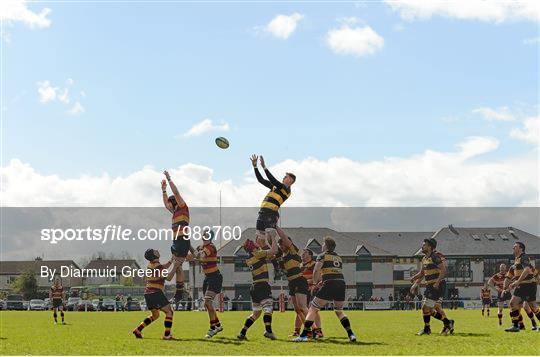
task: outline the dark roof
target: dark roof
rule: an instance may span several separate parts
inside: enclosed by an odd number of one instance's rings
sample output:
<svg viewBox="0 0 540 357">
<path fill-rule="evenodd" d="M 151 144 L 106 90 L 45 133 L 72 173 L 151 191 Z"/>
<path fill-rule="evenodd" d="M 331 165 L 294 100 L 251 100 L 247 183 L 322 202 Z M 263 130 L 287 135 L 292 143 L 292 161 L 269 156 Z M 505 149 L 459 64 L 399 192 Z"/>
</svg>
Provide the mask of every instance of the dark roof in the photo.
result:
<svg viewBox="0 0 540 357">
<path fill-rule="evenodd" d="M 540 255 L 540 237 L 512 227 L 465 228 L 461 227 L 445 227 L 436 233 L 434 237 L 437 241 L 437 250 L 447 256 L 458 255 L 484 256 L 489 255 L 512 255 L 512 249 L 513 245 L 517 240 L 525 244 L 527 253 L 536 255 Z M 476 239 L 472 236 L 476 234 Z"/>
<path fill-rule="evenodd" d="M 127 266 L 133 266 L 138 269 L 140 268 L 139 264 L 133 259 L 102 259 L 98 258 L 91 261 L 87 264 L 86 269 L 109 269 L 116 268 L 116 270 L 121 270 L 122 267 Z"/>
<path fill-rule="evenodd" d="M 324 236 L 332 236 L 336 241 L 336 253 L 345 256 L 355 256 L 359 246 L 364 245 L 373 256 L 393 256 L 394 254 L 373 245 L 368 242 L 362 241 L 348 235 L 326 228 L 309 228 L 300 227 L 296 228 L 282 228 L 291 239 L 296 246 L 301 249 L 305 248 L 309 243 L 315 240 L 322 245 Z M 255 228 L 250 228 L 242 232 L 241 239 L 231 241 L 219 250 L 219 256 L 233 256 L 238 247 L 244 243 L 247 238 L 255 239 Z"/>
<path fill-rule="evenodd" d="M 413 256 L 423 240 L 432 236 L 434 232 L 345 232 L 344 234 L 359 242 L 363 242 L 366 244 L 366 248 L 374 255 L 369 246 L 374 247 L 385 252 L 390 252 L 390 255 L 399 256 Z"/>
<path fill-rule="evenodd" d="M 51 269 L 55 269 L 59 270 L 61 266 L 72 266 L 77 269 L 80 269 L 75 262 L 71 260 L 34 260 L 30 261 L 0 261 L 0 274 L 5 275 L 17 275 L 29 270 L 39 273 L 41 266 L 46 266 Z"/>
</svg>

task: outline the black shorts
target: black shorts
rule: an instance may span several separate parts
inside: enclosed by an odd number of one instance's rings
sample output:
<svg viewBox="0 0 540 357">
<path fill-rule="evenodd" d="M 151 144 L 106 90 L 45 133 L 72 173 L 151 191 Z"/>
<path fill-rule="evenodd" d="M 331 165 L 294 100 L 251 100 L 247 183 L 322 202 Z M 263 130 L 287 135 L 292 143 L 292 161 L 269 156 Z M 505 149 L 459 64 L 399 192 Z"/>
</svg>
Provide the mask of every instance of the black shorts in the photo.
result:
<svg viewBox="0 0 540 357">
<path fill-rule="evenodd" d="M 521 284 L 516 287 L 513 293 L 514 296 L 518 297 L 523 301 L 532 302 L 536 302 L 537 284 L 535 283 L 528 283 L 526 284 Z"/>
<path fill-rule="evenodd" d="M 163 291 L 159 291 L 157 292 L 144 294 L 144 296 L 148 310 L 158 309 L 161 309 L 170 304 L 169 303 L 169 302 Z"/>
<path fill-rule="evenodd" d="M 301 294 L 309 295 L 309 287 L 306 279 L 302 276 L 296 278 L 288 283 L 289 287 L 289 296 L 293 296 L 298 293 Z"/>
<path fill-rule="evenodd" d="M 174 240 L 172 245 L 171 248 L 171 252 L 174 256 L 184 258 L 189 254 L 190 248 L 191 247 L 189 238 L 184 236 L 179 236 L 178 238 Z"/>
<path fill-rule="evenodd" d="M 439 286 L 440 287 L 436 288 L 431 284 L 426 286 L 426 288 L 424 292 L 424 298 L 428 300 L 438 301 L 443 295 L 445 286 L 444 282 L 440 282 Z"/>
<path fill-rule="evenodd" d="M 482 299 L 482 305 L 491 305 L 491 299 Z"/>
<path fill-rule="evenodd" d="M 503 293 L 501 292 L 499 292 L 497 296 L 499 304 L 501 302 L 502 302 L 510 300 L 512 295 L 511 294 L 511 293 L 507 291 Z"/>
<path fill-rule="evenodd" d="M 58 308 L 62 307 L 63 309 L 63 300 L 61 299 L 52 299 L 52 307 L 54 308 Z"/>
<path fill-rule="evenodd" d="M 279 218 L 279 214 L 277 211 L 273 211 L 268 209 L 261 209 L 258 214 L 258 218 L 256 224 L 256 230 L 260 231 L 264 231 L 268 228 L 272 228 L 275 229 L 277 225 L 277 222 Z"/>
<path fill-rule="evenodd" d="M 323 282 L 322 287 L 315 293 L 315 297 L 325 300 L 332 301 L 345 301 L 346 289 L 346 285 L 344 280 L 327 280 Z"/>
<path fill-rule="evenodd" d="M 217 273 L 217 274 L 205 277 L 204 281 L 203 282 L 203 294 L 206 294 L 206 291 L 210 291 L 216 293 L 214 294 L 218 294 L 221 293 L 222 289 L 223 276 L 219 273 Z"/>
<path fill-rule="evenodd" d="M 272 299 L 271 288 L 269 283 L 267 282 L 259 282 L 251 285 L 250 289 L 250 293 L 251 297 L 253 303 L 257 303 L 258 304 L 267 299 Z"/>
</svg>

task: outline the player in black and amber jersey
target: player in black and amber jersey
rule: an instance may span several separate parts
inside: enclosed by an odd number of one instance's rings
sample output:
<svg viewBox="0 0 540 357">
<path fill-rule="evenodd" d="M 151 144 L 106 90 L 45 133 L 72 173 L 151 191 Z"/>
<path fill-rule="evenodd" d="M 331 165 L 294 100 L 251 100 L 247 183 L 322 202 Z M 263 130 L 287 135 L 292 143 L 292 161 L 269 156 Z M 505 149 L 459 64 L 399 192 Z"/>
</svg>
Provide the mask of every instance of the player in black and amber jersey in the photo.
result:
<svg viewBox="0 0 540 357">
<path fill-rule="evenodd" d="M 520 332 L 520 325 L 521 309 L 524 302 L 527 302 L 533 313 L 540 320 L 540 309 L 538 309 L 536 302 L 537 280 L 534 274 L 534 269 L 531 264 L 528 256 L 525 252 L 525 245 L 521 242 L 516 242 L 513 247 L 513 251 L 515 258 L 512 268 L 512 276 L 507 273 L 507 279 L 516 279 L 508 285 L 509 290 L 514 289 L 512 297 L 510 301 L 510 316 L 512 320 L 512 326 L 506 329 L 507 332 Z"/>
<path fill-rule="evenodd" d="M 487 282 L 480 290 L 480 297 L 482 301 L 482 316 L 486 315 L 485 314 L 485 310 L 487 309 L 487 316 L 488 318 L 490 314 L 491 296 L 491 290 L 488 285 Z"/>
<path fill-rule="evenodd" d="M 149 262 L 147 269 L 151 272 L 146 276 L 146 283 L 144 297 L 148 308 L 152 314 L 145 318 L 133 332 L 136 338 L 142 338 L 142 330 L 151 323 L 159 318 L 161 310 L 165 313 L 165 318 L 164 325 L 165 329 L 163 339 L 166 340 L 174 340 L 171 334 L 173 319 L 173 311 L 164 293 L 165 285 L 165 281 L 171 281 L 178 266 L 178 261 L 174 259 L 162 265 L 159 261 L 160 255 L 158 251 L 153 249 L 147 249 L 144 256 Z"/>
<path fill-rule="evenodd" d="M 64 307 L 63 303 L 64 293 L 63 287 L 61 284 L 60 279 L 56 278 L 53 284 L 50 289 L 49 294 L 49 298 L 52 302 L 53 312 L 54 323 L 57 324 L 57 311 L 60 310 L 61 319 L 63 324 L 65 324 Z"/>
<path fill-rule="evenodd" d="M 209 316 L 210 326 L 205 338 L 210 338 L 223 330 L 215 309 L 213 305 L 213 302 L 216 296 L 221 293 L 222 289 L 223 276 L 221 274 L 218 265 L 217 247 L 212 242 L 214 236 L 213 232 L 206 230 L 203 235 L 203 244 L 197 247 L 195 258 L 200 262 L 205 277 L 203 283 L 204 303 Z"/>
<path fill-rule="evenodd" d="M 341 257 L 335 252 L 336 244 L 334 239 L 330 237 L 324 237 L 322 248 L 323 251 L 317 258 L 313 274 L 313 280 L 314 284 L 323 283 L 320 289 L 316 294 L 310 305 L 304 324 L 304 328 L 300 336 L 296 337 L 293 341 L 298 342 L 303 342 L 308 341 L 308 337 L 312 329 L 318 311 L 331 301 L 334 305 L 334 311 L 337 317 L 346 331 L 351 342 L 356 341 L 356 337 L 351 328 L 350 322 L 343 310 L 346 292 L 346 286 L 342 270 L 343 264 Z"/>
<path fill-rule="evenodd" d="M 266 175 L 267 179 L 264 179 L 260 173 L 256 163 L 259 158 L 257 155 L 252 155 L 250 159 L 258 182 L 265 186 L 270 190 L 264 198 L 261 204 L 256 225 L 257 235 L 262 236 L 269 234 L 275 238 L 276 234 L 275 230 L 277 226 L 277 222 L 279 218 L 279 210 L 281 206 L 291 195 L 291 187 L 296 180 L 296 176 L 291 173 L 286 173 L 281 183 L 276 179 L 265 166 L 264 158 L 260 155 L 260 163 Z"/>
<path fill-rule="evenodd" d="M 430 321 L 431 316 L 442 321 L 444 325 L 441 334 L 453 333 L 454 329 L 454 320 L 449 320 L 442 309 L 437 309 L 436 306 L 444 291 L 444 278 L 446 271 L 446 266 L 440 255 L 435 250 L 437 246 L 437 241 L 434 238 L 424 239 L 421 250 L 424 255 L 421 262 L 422 266 L 421 270 L 414 276 L 411 279 L 414 289 L 424 279 L 426 286 L 422 308 L 424 324 L 424 328 L 417 335 L 431 334 Z"/>
<path fill-rule="evenodd" d="M 182 269 L 182 265 L 190 251 L 194 254 L 194 250 L 190 244 L 190 239 L 187 230 L 190 218 L 189 209 L 184 199 L 180 194 L 178 189 L 172 180 L 168 171 L 163 171 L 166 179 L 161 182 L 163 202 L 166 208 L 172 215 L 172 222 L 173 242 L 171 249 L 174 259 L 178 261 L 176 274 L 176 291 L 174 297 L 176 302 L 182 300 L 184 293 L 184 277 Z M 173 195 L 167 196 L 167 181 L 172 191 Z"/>
<path fill-rule="evenodd" d="M 496 289 L 497 293 L 497 297 L 498 315 L 499 325 L 502 325 L 503 311 L 505 302 L 511 298 L 511 294 L 505 290 L 505 286 L 504 285 L 505 279 L 507 272 L 507 267 L 505 263 L 501 264 L 500 263 L 499 272 L 493 275 L 488 281 L 488 285 Z"/>
<path fill-rule="evenodd" d="M 246 336 L 247 331 L 260 316 L 263 311 L 264 313 L 263 319 L 265 326 L 265 330 L 264 337 L 274 340 L 277 339 L 272 330 L 272 325 L 273 302 L 270 283 L 269 285 L 268 261 L 276 255 L 278 248 L 276 240 L 270 235 L 266 237 L 258 236 L 255 242 L 249 239 L 239 248 L 243 248 L 249 256 L 246 260 L 246 264 L 249 268 L 252 274 L 253 282 L 250 289 L 250 293 L 252 302 L 252 313 L 246 320 L 241 332 L 237 335 L 238 339 L 247 339 Z M 271 247 L 267 249 L 267 244 Z"/>
<path fill-rule="evenodd" d="M 289 287 L 289 295 L 291 298 L 296 314 L 296 321 L 300 320 L 300 327 L 303 323 L 308 311 L 307 306 L 307 302 L 309 291 L 309 287 L 307 279 L 305 278 L 301 268 L 302 260 L 297 247 L 281 228 L 277 227 L 277 232 L 280 238 L 278 242 L 279 246 L 278 255 L 281 259 L 286 273 Z M 297 336 L 300 328 L 299 326 L 298 330 L 294 329 Z"/>
</svg>

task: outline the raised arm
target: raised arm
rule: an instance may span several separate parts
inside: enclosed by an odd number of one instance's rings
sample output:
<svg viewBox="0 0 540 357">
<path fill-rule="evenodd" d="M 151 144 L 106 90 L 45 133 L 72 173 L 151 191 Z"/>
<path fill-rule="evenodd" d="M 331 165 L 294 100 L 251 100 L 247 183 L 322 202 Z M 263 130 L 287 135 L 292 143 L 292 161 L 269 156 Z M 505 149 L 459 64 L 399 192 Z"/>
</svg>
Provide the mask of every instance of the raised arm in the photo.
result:
<svg viewBox="0 0 540 357">
<path fill-rule="evenodd" d="M 314 266 L 313 275 L 313 284 L 318 284 L 321 280 L 321 272 L 323 264 L 321 261 L 317 261 Z"/>
<path fill-rule="evenodd" d="M 171 281 L 172 280 L 174 276 L 174 272 L 176 271 L 179 264 L 177 260 L 174 260 L 173 264 L 169 264 L 171 265 L 165 270 L 167 274 L 165 277 L 165 278 L 167 281 Z"/>
<path fill-rule="evenodd" d="M 170 187 L 172 192 L 175 197 L 178 206 L 182 206 L 186 204 L 184 200 L 180 194 L 176 186 L 172 180 L 168 172 L 166 171 L 164 171 L 164 175 L 165 175 Z"/>
<path fill-rule="evenodd" d="M 282 240 L 284 246 L 288 248 L 292 245 L 292 241 L 291 240 L 280 227 L 277 227 L 276 230 L 279 236 Z"/>
<path fill-rule="evenodd" d="M 278 248 L 276 240 L 272 237 L 274 236 L 268 235 L 267 239 L 270 246 L 270 249 L 266 251 L 267 253 L 267 257 L 268 259 L 272 259 L 276 254 L 278 252 Z"/>
<path fill-rule="evenodd" d="M 168 199 L 168 197 L 166 189 L 167 185 L 166 180 L 162 180 L 161 185 L 162 191 L 162 195 L 163 203 L 166 209 L 172 212 L 172 206 Z"/>
<path fill-rule="evenodd" d="M 261 155 L 260 160 L 260 161 L 262 168 L 263 168 L 268 179 L 271 184 L 272 185 L 280 189 L 285 187 L 285 185 L 281 182 L 276 179 L 271 173 L 268 169 L 265 164 L 264 158 Z"/>
<path fill-rule="evenodd" d="M 259 168 L 258 170 L 257 164 L 258 156 L 254 154 L 250 158 L 252 165 L 254 169 L 255 175 L 259 183 L 260 183 L 271 190 L 273 187 L 273 185 L 268 180 L 264 179 L 260 173 Z"/>
</svg>

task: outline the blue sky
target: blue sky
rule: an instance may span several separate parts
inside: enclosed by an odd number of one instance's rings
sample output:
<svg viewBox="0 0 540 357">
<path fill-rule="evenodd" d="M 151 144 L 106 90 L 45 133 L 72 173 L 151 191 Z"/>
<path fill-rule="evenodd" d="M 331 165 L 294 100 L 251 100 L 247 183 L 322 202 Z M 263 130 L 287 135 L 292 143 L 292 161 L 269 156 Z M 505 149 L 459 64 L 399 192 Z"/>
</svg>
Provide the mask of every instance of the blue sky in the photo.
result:
<svg viewBox="0 0 540 357">
<path fill-rule="evenodd" d="M 120 4 L 88 4 L 43 3 L 26 5 L 33 11 L 50 8 L 50 27 L 32 28 L 16 21 L 5 26 L 10 38 L 4 42 L 4 126 L 2 167 L 15 157 L 42 174 L 71 178 L 89 175 L 125 176 L 149 164 L 157 170 L 193 163 L 214 169 L 214 179 L 239 181 L 250 167 L 247 158 L 252 153 L 264 153 L 269 164 L 291 159 L 299 162 L 311 156 L 323 161 L 336 156 L 362 162 L 380 161 L 387 157 L 408 157 L 430 150 L 450 152 L 468 136 L 495 137 L 501 144 L 483 158 L 497 161 L 531 153 L 531 144 L 508 136 L 511 129 L 520 126 L 520 120 L 538 113 L 538 22 L 525 20 L 481 21 L 438 16 L 420 20 L 405 19 L 384 3 L 323 3 L 240 4 L 236 3 Z M 384 39 L 384 46 L 373 54 L 361 56 L 335 54 L 326 42 L 328 31 L 344 26 L 355 28 L 369 27 Z M 70 77 L 71 106 L 78 99 L 85 111 L 77 116 L 67 114 L 68 107 L 59 101 L 40 103 L 37 82 L 49 81 L 53 86 L 64 87 Z M 277 38 L 263 28 L 277 15 L 303 14 L 294 32 L 285 40 Z M 230 125 L 229 132 L 209 132 L 193 137 L 181 136 L 204 118 Z M 515 121 L 488 121 L 471 111 L 479 107 L 506 108 L 515 116 Z M 222 134 L 232 142 L 228 151 L 217 150 L 212 140 Z"/>
</svg>

